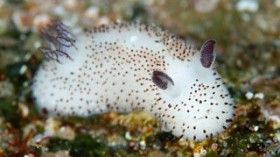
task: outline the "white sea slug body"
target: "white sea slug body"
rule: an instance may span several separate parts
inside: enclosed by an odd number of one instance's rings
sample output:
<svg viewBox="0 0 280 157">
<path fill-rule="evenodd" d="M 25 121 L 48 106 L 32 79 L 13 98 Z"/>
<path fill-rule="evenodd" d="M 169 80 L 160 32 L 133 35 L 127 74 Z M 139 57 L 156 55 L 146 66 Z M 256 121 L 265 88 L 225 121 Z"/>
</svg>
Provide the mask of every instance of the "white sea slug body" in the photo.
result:
<svg viewBox="0 0 280 157">
<path fill-rule="evenodd" d="M 72 115 L 85 116 L 112 111 L 123 112 L 139 111 L 143 110 L 156 116 L 166 131 L 171 131 L 173 135 L 191 140 L 199 141 L 216 135 L 227 129 L 232 121 L 234 109 L 234 103 L 213 65 L 215 59 L 214 50 L 215 41 L 211 40 L 204 43 L 200 51 L 196 50 L 182 40 L 178 39 L 173 35 L 156 28 L 134 23 L 115 24 L 93 28 L 80 35 L 73 35 L 68 27 L 59 22 L 54 22 L 49 28 L 43 31 L 42 36 L 48 46 L 40 49 L 49 60 L 43 62 L 36 75 L 32 87 L 34 96 L 39 109 L 50 115 Z"/>
</svg>

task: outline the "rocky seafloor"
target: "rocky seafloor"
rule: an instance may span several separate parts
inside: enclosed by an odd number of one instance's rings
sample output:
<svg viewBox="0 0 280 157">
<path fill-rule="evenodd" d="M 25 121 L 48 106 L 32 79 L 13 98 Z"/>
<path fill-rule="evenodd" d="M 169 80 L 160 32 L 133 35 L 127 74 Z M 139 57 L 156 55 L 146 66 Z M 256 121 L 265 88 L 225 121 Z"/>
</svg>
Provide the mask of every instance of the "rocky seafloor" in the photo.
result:
<svg viewBox="0 0 280 157">
<path fill-rule="evenodd" d="M 188 1 L 178 0 L 171 1 L 165 0 L 145 0 L 141 1 L 131 0 L 83 1 L 73 0 L 0 0 L 0 157 L 5 156 L 15 157 L 20 156 L 28 157 L 43 156 L 52 157 L 65 156 L 152 156 L 176 156 L 180 157 L 189 156 L 253 156 L 280 156 L 280 19 L 280 0 L 236 0 L 232 1 L 220 0 L 192 0 Z M 69 26 L 75 32 L 80 32 L 87 28 L 116 21 L 136 21 L 150 25 L 155 24 L 177 35 L 181 38 L 192 41 L 198 45 L 211 38 L 217 40 L 217 68 L 234 98 L 237 108 L 235 113 L 236 117 L 232 125 L 226 132 L 215 138 L 197 143 L 176 138 L 169 133 L 160 132 L 160 127 L 155 118 L 141 112 L 125 114 L 115 113 L 108 113 L 87 118 L 72 117 L 64 118 L 43 117 L 36 109 L 34 100 L 32 99 L 31 80 L 44 57 L 37 49 L 43 44 L 39 35 L 40 29 L 52 19 L 59 19 Z"/>
</svg>

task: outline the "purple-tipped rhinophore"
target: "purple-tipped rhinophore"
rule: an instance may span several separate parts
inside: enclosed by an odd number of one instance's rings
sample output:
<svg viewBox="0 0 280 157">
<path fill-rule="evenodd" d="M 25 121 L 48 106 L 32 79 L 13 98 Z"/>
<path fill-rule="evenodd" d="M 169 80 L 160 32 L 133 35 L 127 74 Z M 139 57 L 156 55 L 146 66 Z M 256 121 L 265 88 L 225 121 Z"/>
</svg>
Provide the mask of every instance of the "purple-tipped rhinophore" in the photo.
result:
<svg viewBox="0 0 280 157">
<path fill-rule="evenodd" d="M 152 77 L 152 81 L 160 88 L 165 90 L 166 88 L 167 90 L 168 85 L 172 84 L 173 86 L 174 84 L 174 83 L 172 79 L 166 74 L 160 71 L 154 71 Z"/>
<path fill-rule="evenodd" d="M 214 49 L 216 42 L 215 40 L 209 40 L 205 42 L 201 48 L 200 53 L 201 51 L 201 56 L 200 60 L 203 67 L 208 68 L 211 66 L 215 59 L 214 50 Z"/>
</svg>

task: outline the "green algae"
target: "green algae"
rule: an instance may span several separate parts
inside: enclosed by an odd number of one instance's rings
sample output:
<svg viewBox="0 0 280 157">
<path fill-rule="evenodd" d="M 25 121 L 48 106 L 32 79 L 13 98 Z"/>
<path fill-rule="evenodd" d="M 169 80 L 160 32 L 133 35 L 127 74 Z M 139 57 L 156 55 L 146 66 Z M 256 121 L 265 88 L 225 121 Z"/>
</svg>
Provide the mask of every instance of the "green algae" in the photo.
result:
<svg viewBox="0 0 280 157">
<path fill-rule="evenodd" d="M 72 156 L 85 156 L 89 157 L 104 156 L 109 156 L 109 148 L 106 144 L 98 142 L 97 140 L 92 138 L 90 135 L 86 134 L 80 134 L 82 135 L 78 135 L 73 141 L 62 139 L 56 138 L 52 138 L 49 142 L 47 146 L 49 148 L 50 152 L 54 152 L 62 150 L 68 150 Z"/>
<path fill-rule="evenodd" d="M 0 115 L 3 117 L 5 117 L 5 121 L 6 121 L 12 124 L 13 126 L 18 127 L 20 126 L 20 121 L 17 119 L 20 119 L 17 113 L 17 111 L 16 106 L 12 105 L 12 103 L 10 101 L 6 100 L 0 99 Z"/>
</svg>

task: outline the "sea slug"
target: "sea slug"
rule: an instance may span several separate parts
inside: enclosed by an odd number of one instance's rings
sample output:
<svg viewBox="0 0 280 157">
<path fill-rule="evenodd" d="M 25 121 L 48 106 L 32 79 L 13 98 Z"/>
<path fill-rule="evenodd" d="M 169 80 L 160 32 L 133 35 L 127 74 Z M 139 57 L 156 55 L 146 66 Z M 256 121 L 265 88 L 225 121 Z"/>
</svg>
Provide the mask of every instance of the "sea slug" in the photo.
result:
<svg viewBox="0 0 280 157">
<path fill-rule="evenodd" d="M 48 60 L 43 62 L 34 78 L 32 87 L 37 106 L 44 113 L 50 115 L 64 115 L 87 116 L 112 111 L 121 112 L 144 111 L 155 115 L 165 131 L 171 131 L 172 135 L 190 140 L 199 141 L 218 135 L 230 126 L 234 113 L 234 102 L 214 66 L 215 54 L 214 49 L 216 41 L 212 40 L 205 41 L 199 52 L 191 45 L 179 39 L 174 35 L 158 28 L 134 23 L 116 23 L 106 26 L 96 27 L 78 35 L 72 34 L 70 29 L 60 22 L 55 21 L 40 33 L 47 46 L 40 48 Z"/>
</svg>

